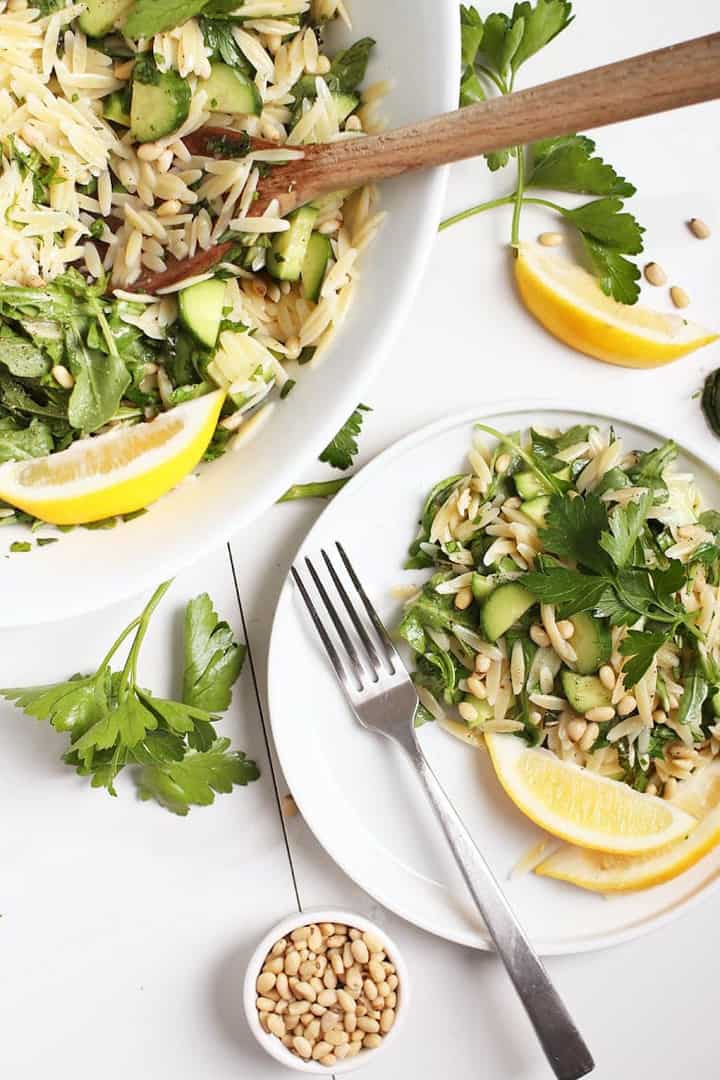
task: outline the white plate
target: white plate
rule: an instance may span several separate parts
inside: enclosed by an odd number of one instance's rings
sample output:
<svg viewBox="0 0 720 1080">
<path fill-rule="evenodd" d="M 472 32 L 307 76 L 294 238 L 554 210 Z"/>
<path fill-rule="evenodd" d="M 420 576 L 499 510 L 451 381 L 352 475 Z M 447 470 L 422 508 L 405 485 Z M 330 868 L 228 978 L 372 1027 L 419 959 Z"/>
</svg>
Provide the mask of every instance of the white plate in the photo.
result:
<svg viewBox="0 0 720 1080">
<path fill-rule="evenodd" d="M 0 628 L 65 618 L 104 606 L 149 587 L 215 548 L 273 503 L 298 477 L 302 464 L 319 454 L 357 404 L 402 325 L 434 241 L 441 212 L 447 170 L 438 170 L 383 185 L 381 207 L 390 213 L 375 243 L 363 258 L 362 281 L 346 323 L 319 367 L 304 369 L 291 398 L 280 403 L 251 442 L 203 470 L 199 481 L 186 483 L 154 506 L 148 514 L 110 531 L 77 531 L 62 537 L 59 543 L 0 560 Z M 382 109 L 393 127 L 456 108 L 460 60 L 457 6 L 432 0 L 414 0 L 412 19 L 403 0 L 358 0 L 353 7 L 353 32 L 332 28 L 331 51 L 367 35 L 378 40 L 368 79 L 389 78 L 395 84 Z M 0 556 L 13 540 L 28 539 L 26 529 L 0 529 Z"/>
<path fill-rule="evenodd" d="M 283 770 L 302 814 L 328 853 L 364 889 L 391 910 L 438 936 L 480 948 L 490 948 L 488 937 L 475 912 L 440 831 L 409 765 L 388 741 L 363 730 L 352 715 L 289 583 L 282 593 L 273 628 L 269 665 L 269 692 L 273 733 Z M 509 898 L 538 949 L 545 954 L 574 953 L 625 941 L 663 924 L 710 890 L 720 871 L 720 848 L 674 881 L 646 891 L 609 899 L 529 874 L 508 881 L 509 872 L 541 835 L 502 793 L 486 754 L 466 747 L 437 726 L 428 724 L 419 732 L 422 745 L 465 822 L 505 887 Z M 612 424 L 634 449 L 657 445 L 665 437 L 629 421 L 611 420 L 557 407 L 515 405 L 490 411 L 481 408 L 424 429 L 393 446 L 365 468 L 329 506 L 303 544 L 298 559 L 341 539 L 387 626 L 395 625 L 401 605 L 391 596 L 392 587 L 425 580 L 428 574 L 401 570 L 426 492 L 438 479 L 463 471 L 473 421 L 482 417 L 503 431 L 525 429 L 533 423 L 561 427 L 593 421 Z M 715 470 L 685 450 L 679 464 L 694 471 L 711 505 L 720 505 L 720 483 Z"/>
</svg>

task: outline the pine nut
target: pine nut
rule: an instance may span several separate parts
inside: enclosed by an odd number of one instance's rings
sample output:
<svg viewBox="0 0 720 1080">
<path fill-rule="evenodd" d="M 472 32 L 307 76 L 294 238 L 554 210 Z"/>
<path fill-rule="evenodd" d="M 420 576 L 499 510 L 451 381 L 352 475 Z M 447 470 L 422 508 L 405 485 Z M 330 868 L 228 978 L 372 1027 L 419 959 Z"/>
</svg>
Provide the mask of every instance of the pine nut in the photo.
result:
<svg viewBox="0 0 720 1080">
<path fill-rule="evenodd" d="M 656 286 L 661 286 L 667 283 L 667 274 L 661 266 L 655 262 L 649 262 L 644 269 L 644 275 L 649 284 Z"/>
<path fill-rule="evenodd" d="M 308 980 L 311 987 L 317 993 L 315 994 L 322 992 L 324 988 L 321 980 L 316 976 Z"/>
<path fill-rule="evenodd" d="M 378 992 L 376 984 L 369 978 L 364 980 L 363 985 L 363 991 L 368 1002 L 373 1002 L 378 996 Z"/>
<path fill-rule="evenodd" d="M 283 938 L 276 942 L 273 946 L 271 952 L 271 956 L 275 957 L 279 956 L 284 953 L 287 946 L 287 941 Z"/>
<path fill-rule="evenodd" d="M 633 713 L 637 707 L 637 703 L 635 697 L 632 695 L 626 695 L 621 700 L 616 707 L 618 716 L 625 717 Z"/>
<path fill-rule="evenodd" d="M 276 981 L 276 975 L 271 972 L 263 972 L 258 977 L 256 981 L 256 988 L 259 994 L 263 995 L 274 988 Z"/>
<path fill-rule="evenodd" d="M 266 1032 L 269 1032 L 268 1024 L 269 1014 L 266 1012 L 259 1012 L 259 1020 L 261 1025 Z"/>
<path fill-rule="evenodd" d="M 615 709 L 611 706 L 599 706 L 589 710 L 584 714 L 587 721 L 598 723 L 608 722 L 615 717 Z"/>
<path fill-rule="evenodd" d="M 337 993 L 333 990 L 326 989 L 318 994 L 318 1004 L 325 1006 L 329 1006 L 334 1005 L 337 1001 Z"/>
<path fill-rule="evenodd" d="M 358 1017 L 354 1011 L 352 1012 L 345 1012 L 343 1019 L 343 1027 L 348 1034 L 352 1034 L 356 1030 Z"/>
<path fill-rule="evenodd" d="M 323 1040 L 316 1043 L 312 1051 L 312 1056 L 313 1060 L 318 1060 L 332 1052 L 332 1045 Z"/>
<path fill-rule="evenodd" d="M 455 597 L 455 608 L 458 610 L 466 610 L 472 604 L 473 598 L 473 594 L 471 589 L 466 587 L 459 590 Z"/>
<path fill-rule="evenodd" d="M 326 1032 L 325 1039 L 332 1046 L 337 1046 L 349 1042 L 349 1036 L 347 1031 L 334 1028 Z"/>
<path fill-rule="evenodd" d="M 292 1016 L 298 1016 L 303 1015 L 307 1008 L 307 1003 L 303 1000 L 295 1000 L 290 1003 L 288 1007 L 288 1013 Z"/>
<path fill-rule="evenodd" d="M 351 968 L 353 965 L 353 959 L 350 947 L 350 943 L 347 941 L 343 947 L 343 960 L 344 968 L 347 969 Z"/>
<path fill-rule="evenodd" d="M 395 1014 L 394 1010 L 390 1008 L 386 1008 L 382 1012 L 380 1020 L 380 1028 L 381 1032 L 386 1033 L 390 1031 L 395 1021 Z"/>
<path fill-rule="evenodd" d="M 369 972 L 370 976 L 377 986 L 380 992 L 380 985 L 384 983 L 385 977 L 385 973 L 381 963 L 375 960 L 371 960 L 369 964 Z M 469 681 L 468 679 L 468 687 L 470 688 Z"/>
<path fill-rule="evenodd" d="M 315 1003 L 310 1006 L 310 1011 L 312 1015 L 319 1018 L 323 1016 L 327 1011 L 326 1007 L 318 1004 L 319 1003 Z"/>
<path fill-rule="evenodd" d="M 292 795 L 288 794 L 282 798 L 281 807 L 282 813 L 285 818 L 291 818 L 297 816 L 298 812 L 298 808 Z"/>
<path fill-rule="evenodd" d="M 342 975 L 345 971 L 342 956 L 337 951 L 333 950 L 329 954 L 330 962 L 333 972 L 337 975 Z"/>
<path fill-rule="evenodd" d="M 550 640 L 545 630 L 538 624 L 533 624 L 530 628 L 529 635 L 531 639 L 538 647 L 547 648 L 550 644 Z"/>
<path fill-rule="evenodd" d="M 340 1018 L 337 1013 L 330 1011 L 326 1011 L 320 1019 L 320 1031 L 324 1034 L 340 1026 L 341 1022 Z"/>
<path fill-rule="evenodd" d="M 146 143 L 137 148 L 137 156 L 139 160 L 149 162 L 157 160 L 164 151 L 164 147 L 155 143 Z"/>
<path fill-rule="evenodd" d="M 302 1036 L 295 1036 L 293 1039 L 293 1046 L 301 1058 L 310 1059 L 312 1054 L 312 1048 L 310 1043 Z"/>
<path fill-rule="evenodd" d="M 368 949 L 371 954 L 378 953 L 384 953 L 384 947 L 382 942 L 371 932 L 365 931 L 362 936 L 365 943 Z"/>
<path fill-rule="evenodd" d="M 314 961 L 308 959 L 302 962 L 299 969 L 299 974 L 302 979 L 309 979 L 315 972 L 315 966 Z"/>
<path fill-rule="evenodd" d="M 350 1043 L 360 1046 L 366 1034 L 359 1029 L 357 1029 L 351 1034 L 350 1039 Z"/>
<path fill-rule="evenodd" d="M 555 232 L 543 232 L 538 237 L 538 241 L 542 246 L 553 247 L 561 245 L 563 242 L 563 238 L 562 234 Z"/>
<path fill-rule="evenodd" d="M 308 939 L 308 944 L 310 949 L 315 952 L 323 945 L 322 936 L 318 928 L 314 927 Z"/>
<path fill-rule="evenodd" d="M 176 199 L 170 199 L 172 200 L 167 200 L 157 207 L 155 212 L 159 218 L 176 216 L 181 213 L 182 205 L 180 201 Z"/>
<path fill-rule="evenodd" d="M 343 934 L 336 933 L 328 937 L 327 942 L 328 947 L 333 948 L 339 948 L 345 945 L 346 940 L 346 936 Z"/>
<path fill-rule="evenodd" d="M 576 718 L 567 723 L 566 728 L 567 734 L 570 740 L 575 743 L 579 742 L 585 734 L 587 727 L 587 723 L 584 719 Z"/>
<path fill-rule="evenodd" d="M 358 937 L 356 937 L 355 941 L 351 944 L 350 949 L 354 959 L 359 963 L 367 963 L 370 958 L 367 947 L 364 941 Z"/>
<path fill-rule="evenodd" d="M 390 992 L 390 988 L 387 982 L 382 981 L 377 984 L 378 992 L 381 998 L 387 998 Z"/>
<path fill-rule="evenodd" d="M 485 684 L 476 676 L 470 676 L 467 680 L 467 684 L 468 692 L 476 698 L 480 700 L 485 700 L 487 696 L 487 692 Z"/>
<path fill-rule="evenodd" d="M 673 286 L 670 290 L 670 296 L 673 303 L 676 308 L 683 309 L 690 305 L 690 298 L 687 292 L 682 288 L 678 286 Z"/>
<path fill-rule="evenodd" d="M 711 235 L 711 231 L 708 225 L 702 220 L 694 217 L 689 220 L 688 223 L 690 230 L 696 238 L 705 239 Z"/>
<path fill-rule="evenodd" d="M 382 1039 L 380 1035 L 373 1033 L 365 1036 L 362 1044 L 365 1049 L 374 1049 L 379 1047 L 382 1043 Z"/>
<path fill-rule="evenodd" d="M 392 973 L 389 976 L 386 980 L 391 990 L 397 990 L 399 980 L 393 969 Z"/>
<path fill-rule="evenodd" d="M 327 938 L 335 934 L 335 928 L 334 924 L 330 923 L 319 923 L 318 927 L 322 935 Z"/>
<path fill-rule="evenodd" d="M 285 972 L 281 972 L 277 975 L 276 988 L 281 998 L 288 1000 L 292 997 L 289 987 L 287 974 Z"/>
<path fill-rule="evenodd" d="M 358 1002 L 356 1009 L 356 1015 L 358 1018 L 362 1016 L 366 1016 L 368 1013 L 368 1009 L 367 1005 L 364 1000 Z"/>
<path fill-rule="evenodd" d="M 313 1044 L 317 1039 L 320 1033 L 320 1022 L 318 1019 L 314 1019 L 304 1028 L 304 1037 Z"/>
<path fill-rule="evenodd" d="M 346 990 L 342 989 L 338 989 L 336 992 L 337 1003 L 344 1012 L 350 1012 L 355 1010 L 356 1004 L 354 1000 Z"/>
<path fill-rule="evenodd" d="M 289 1003 L 287 999 L 282 999 L 275 1004 L 275 1012 L 280 1015 L 286 1012 L 288 1008 Z"/>
<path fill-rule="evenodd" d="M 301 998 L 310 1002 L 315 1002 L 317 995 L 315 989 L 307 982 L 300 980 L 293 986 L 293 992 L 296 998 Z"/>
<path fill-rule="evenodd" d="M 74 375 L 63 365 L 59 364 L 52 367 L 51 374 L 56 383 L 64 389 L 72 389 L 75 383 Z"/>
<path fill-rule="evenodd" d="M 599 726 L 595 723 L 588 723 L 585 733 L 579 741 L 580 748 L 584 751 L 588 751 L 595 743 L 599 735 Z"/>
<path fill-rule="evenodd" d="M 322 977 L 323 984 L 327 989 L 334 990 L 337 985 L 337 977 L 334 970 L 330 967 L 327 967 Z"/>
<path fill-rule="evenodd" d="M 489 670 L 491 662 L 488 657 L 481 654 L 477 654 L 475 662 L 475 671 L 479 674 L 486 674 Z"/>
<path fill-rule="evenodd" d="M 362 987 L 362 975 L 358 967 L 351 967 L 346 974 L 346 986 L 353 990 L 360 990 Z"/>
<path fill-rule="evenodd" d="M 504 474 L 510 466 L 512 460 L 510 454 L 504 453 L 499 455 L 495 463 L 495 469 L 498 474 Z"/>
<path fill-rule="evenodd" d="M 649 782 L 646 788 L 646 794 L 654 796 L 657 795 L 658 790 L 657 785 L 653 782 Z"/>
<path fill-rule="evenodd" d="M 352 928 L 348 931 L 348 935 L 351 941 L 356 940 L 362 936 L 360 931 L 356 928 Z"/>
<path fill-rule="evenodd" d="M 276 1004 L 273 1000 L 263 996 L 258 996 L 256 999 L 256 1006 L 258 1011 L 267 1012 L 271 1012 L 275 1010 Z"/>
<path fill-rule="evenodd" d="M 264 967 L 264 971 L 272 973 L 276 975 L 283 971 L 284 963 L 282 956 L 276 956 L 268 960 Z"/>
<path fill-rule="evenodd" d="M 347 935 L 348 931 L 348 928 L 345 924 L 335 923 L 335 933 L 338 934 Z"/>
<path fill-rule="evenodd" d="M 307 1002 L 306 1007 L 307 1011 L 299 1017 L 300 1022 L 303 1028 L 311 1022 L 313 1018 L 313 1014 L 307 1008 Z"/>
<path fill-rule="evenodd" d="M 361 1042 L 350 1043 L 348 1050 L 347 1057 L 349 1059 L 355 1057 L 360 1052 L 361 1046 Z"/>
<path fill-rule="evenodd" d="M 369 1033 L 377 1033 L 379 1030 L 379 1025 L 377 1021 L 367 1016 L 358 1017 L 357 1025 L 360 1030 Z"/>
<path fill-rule="evenodd" d="M 658 709 L 653 712 L 652 717 L 655 724 L 663 724 L 667 723 L 667 715 L 664 710 Z"/>
<path fill-rule="evenodd" d="M 298 943 L 306 943 L 311 931 L 309 926 L 302 926 L 293 931 L 290 936 L 293 942 Z"/>
<path fill-rule="evenodd" d="M 334 1055 L 337 1060 L 343 1060 L 349 1055 L 350 1044 L 342 1044 L 334 1049 Z"/>
<path fill-rule="evenodd" d="M 666 799 L 670 799 L 675 795 L 677 788 L 677 781 L 675 778 L 671 778 L 664 782 L 663 793 L 663 797 Z"/>
<path fill-rule="evenodd" d="M 297 950 L 291 949 L 285 954 L 284 967 L 285 973 L 289 976 L 294 976 L 298 973 L 300 965 L 300 956 Z"/>
<path fill-rule="evenodd" d="M 616 676 L 612 667 L 606 664 L 601 667 L 598 674 L 601 683 L 608 689 L 614 689 L 616 682 Z"/>
<path fill-rule="evenodd" d="M 569 620 L 562 620 L 557 623 L 557 628 L 564 640 L 570 640 L 573 636 L 575 632 L 575 625 Z"/>
<path fill-rule="evenodd" d="M 477 711 L 474 705 L 468 702 L 463 702 L 458 705 L 458 712 L 461 718 L 468 724 L 473 724 L 477 722 Z"/>
<path fill-rule="evenodd" d="M 270 1014 L 267 1019 L 267 1027 L 270 1032 L 280 1038 L 282 1038 L 286 1033 L 285 1024 L 281 1017 L 275 1014 Z"/>
<path fill-rule="evenodd" d="M 386 1005 L 389 1008 L 395 1009 L 397 1005 L 397 993 L 392 989 L 385 999 Z"/>
</svg>

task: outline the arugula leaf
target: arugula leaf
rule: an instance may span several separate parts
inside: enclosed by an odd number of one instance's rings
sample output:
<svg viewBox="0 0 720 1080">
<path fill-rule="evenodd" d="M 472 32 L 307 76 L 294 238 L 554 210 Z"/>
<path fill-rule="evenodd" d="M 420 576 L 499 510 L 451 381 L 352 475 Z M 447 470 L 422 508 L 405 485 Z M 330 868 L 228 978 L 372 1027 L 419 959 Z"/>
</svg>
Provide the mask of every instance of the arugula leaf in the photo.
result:
<svg viewBox="0 0 720 1080">
<path fill-rule="evenodd" d="M 189 750 L 181 761 L 154 766 L 143 766 L 138 781 L 139 796 L 142 800 L 154 799 L 168 810 L 180 816 L 187 816 L 191 805 L 206 806 L 214 802 L 216 793 L 230 793 L 234 786 L 244 786 L 258 778 L 260 774 L 254 762 L 248 759 L 244 753 L 230 751 L 230 739 L 218 739 L 205 751 Z"/>
<path fill-rule="evenodd" d="M 716 534 L 720 534 L 720 512 L 712 510 L 708 510 L 700 514 L 699 519 L 700 525 L 710 532 Z"/>
<path fill-rule="evenodd" d="M 627 689 L 633 688 L 649 669 L 657 652 L 668 640 L 668 634 L 661 632 L 630 630 L 620 645 L 620 652 L 623 656 L 630 657 L 629 661 L 624 665 L 625 683 Z"/>
<path fill-rule="evenodd" d="M 52 453 L 54 446 L 54 442 L 48 426 L 42 421 L 38 419 L 33 419 L 27 428 L 20 428 L 11 421 L 0 421 L 0 462 L 29 460 L 33 458 L 42 457 Z"/>
<path fill-rule="evenodd" d="M 175 28 L 201 12 L 208 4 L 210 0 L 136 0 L 123 26 L 123 32 L 126 37 L 132 39 L 149 38 L 155 35 Z"/>
<path fill-rule="evenodd" d="M 319 460 L 341 470 L 347 470 L 352 466 L 354 457 L 358 454 L 357 436 L 361 433 L 364 418 L 362 414 L 371 411 L 368 406 L 360 404 L 342 428 L 320 455 Z"/>
<path fill-rule="evenodd" d="M 662 446 L 641 454 L 636 464 L 627 473 L 635 486 L 646 486 L 652 489 L 659 484 L 665 490 L 664 477 L 665 470 L 676 460 L 678 453 L 678 448 L 675 440 L 667 440 Z"/>
<path fill-rule="evenodd" d="M 75 382 L 68 405 L 68 418 L 72 427 L 85 432 L 95 432 L 113 417 L 131 380 L 128 370 L 120 357 L 106 354 L 85 344 L 75 321 L 71 320 L 66 331 L 68 356 Z"/>
<path fill-rule="evenodd" d="M 573 560 L 580 564 L 601 574 L 608 570 L 609 562 L 607 555 L 600 547 L 601 535 L 608 530 L 608 517 L 606 505 L 593 493 L 573 498 L 569 496 L 552 496 L 545 520 L 545 525 L 540 534 L 545 550 L 555 555 Z"/>
<path fill-rule="evenodd" d="M 683 679 L 683 690 L 677 715 L 677 723 L 688 727 L 692 734 L 694 740 L 702 739 L 702 707 L 708 695 L 709 689 L 708 684 L 698 666 L 694 663 Z"/>
<path fill-rule="evenodd" d="M 50 362 L 43 352 L 35 343 L 10 332 L 1 332 L 0 337 L 0 362 L 6 366 L 12 375 L 23 378 L 41 378 L 49 373 L 51 366 Z"/>
<path fill-rule="evenodd" d="M 376 44 L 374 38 L 366 37 L 355 42 L 348 48 L 337 54 L 332 61 L 330 71 L 326 81 L 332 91 L 350 94 L 358 88 L 365 78 L 371 53 Z"/>
<path fill-rule="evenodd" d="M 229 66 L 253 77 L 255 71 L 239 47 L 232 33 L 232 25 L 227 20 L 202 17 L 200 23 L 205 45 L 210 52 L 212 58 L 218 59 Z"/>
<path fill-rule="evenodd" d="M 184 647 L 183 702 L 204 710 L 208 713 L 226 710 L 230 705 L 233 685 L 239 675 L 245 658 L 246 648 L 235 641 L 231 627 L 217 616 L 209 595 L 205 593 L 190 601 L 186 607 L 184 626 Z"/>
<path fill-rule="evenodd" d="M 522 584 L 543 603 L 558 605 L 560 618 L 566 618 L 579 612 L 593 610 L 599 602 L 607 587 L 607 579 L 586 574 L 557 565 L 549 565 L 545 562 L 541 562 L 542 569 L 525 574 L 522 578 Z"/>
<path fill-rule="evenodd" d="M 548 188 L 554 190 L 601 196 L 616 196 L 629 197 L 636 193 L 635 187 L 600 158 L 593 156 L 596 145 L 593 140 L 584 135 L 569 135 L 539 141 L 532 146 L 533 167 L 525 186 Z"/>
<path fill-rule="evenodd" d="M 632 559 L 638 541 L 643 532 L 652 500 L 650 495 L 645 493 L 636 501 L 631 501 L 624 506 L 617 506 L 610 515 L 609 519 L 611 532 L 602 532 L 599 544 L 610 556 L 617 567 L 625 567 Z"/>
</svg>

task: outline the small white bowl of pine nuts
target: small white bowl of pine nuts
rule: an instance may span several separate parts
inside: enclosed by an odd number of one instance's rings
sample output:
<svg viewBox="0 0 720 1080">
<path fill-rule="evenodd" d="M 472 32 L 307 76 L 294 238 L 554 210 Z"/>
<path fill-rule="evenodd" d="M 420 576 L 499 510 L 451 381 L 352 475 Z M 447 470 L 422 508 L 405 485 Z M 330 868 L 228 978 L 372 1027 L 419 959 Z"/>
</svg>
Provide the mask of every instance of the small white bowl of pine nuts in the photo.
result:
<svg viewBox="0 0 720 1080">
<path fill-rule="evenodd" d="M 282 920 L 263 938 L 249 961 L 244 984 L 244 1007 L 251 1030 L 262 1047 L 284 1066 L 309 1074 L 348 1073 L 373 1060 L 395 1039 L 407 1012 L 409 994 L 407 970 L 398 949 L 386 933 L 363 916 L 351 912 L 332 909 L 296 913 Z"/>
</svg>

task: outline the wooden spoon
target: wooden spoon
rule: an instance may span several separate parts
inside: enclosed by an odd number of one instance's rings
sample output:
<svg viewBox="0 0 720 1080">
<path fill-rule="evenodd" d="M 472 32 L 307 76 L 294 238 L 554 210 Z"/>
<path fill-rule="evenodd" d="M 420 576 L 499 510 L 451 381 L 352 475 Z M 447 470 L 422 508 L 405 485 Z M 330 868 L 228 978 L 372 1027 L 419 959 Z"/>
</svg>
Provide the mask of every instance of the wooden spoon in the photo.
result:
<svg viewBox="0 0 720 1080">
<path fill-rule="evenodd" d="M 670 110 L 720 97 L 720 33 L 716 33 L 567 77 L 396 130 L 350 140 L 302 147 L 304 159 L 273 167 L 260 184 L 251 214 L 262 214 L 272 200 L 277 198 L 282 216 L 315 199 L 332 192 L 394 177 L 409 171 L 451 163 L 501 149 Z M 149 293 L 204 272 L 227 255 L 234 245 L 228 241 L 183 261 L 170 260 L 166 272 L 143 276 L 133 287 Z M 192 153 L 207 153 L 217 138 L 247 140 L 246 135 L 206 127 L 184 139 Z M 278 145 L 251 138 L 250 149 L 260 149 Z"/>
</svg>

